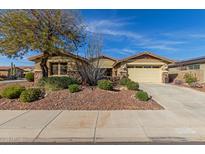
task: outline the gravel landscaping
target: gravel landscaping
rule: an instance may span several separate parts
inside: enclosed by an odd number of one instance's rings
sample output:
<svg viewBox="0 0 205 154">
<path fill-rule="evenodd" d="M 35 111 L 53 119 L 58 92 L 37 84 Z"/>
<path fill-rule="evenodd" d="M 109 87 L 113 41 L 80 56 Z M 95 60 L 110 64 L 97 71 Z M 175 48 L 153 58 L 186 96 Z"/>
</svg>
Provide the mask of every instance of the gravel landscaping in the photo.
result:
<svg viewBox="0 0 205 154">
<path fill-rule="evenodd" d="M 164 108 L 153 100 L 151 99 L 147 102 L 140 101 L 138 100 L 134 97 L 136 92 L 137 91 L 125 90 L 121 90 L 109 91 L 103 90 L 96 88 L 87 87 L 83 87 L 81 91 L 74 93 L 69 93 L 68 89 L 50 92 L 47 94 L 45 98 L 40 100 L 29 103 L 23 103 L 18 100 L 20 99 L 13 99 L 11 100 L 3 98 L 0 99 L 0 110 L 159 110 L 164 109 Z M 22 85 L 32 86 L 32 84 L 30 83 L 22 83 Z M 2 88 L 1 85 L 0 88 Z"/>
</svg>

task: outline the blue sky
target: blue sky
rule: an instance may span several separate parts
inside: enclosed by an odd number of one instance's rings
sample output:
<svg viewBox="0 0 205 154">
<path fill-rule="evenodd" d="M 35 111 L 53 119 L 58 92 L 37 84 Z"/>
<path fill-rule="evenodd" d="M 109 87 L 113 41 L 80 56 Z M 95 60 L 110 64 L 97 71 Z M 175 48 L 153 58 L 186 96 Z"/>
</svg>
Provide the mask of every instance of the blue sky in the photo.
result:
<svg viewBox="0 0 205 154">
<path fill-rule="evenodd" d="M 121 59 L 135 54 L 144 51 L 149 51 L 171 59 L 178 60 L 193 58 L 194 57 L 205 56 L 205 10 L 81 10 L 82 17 L 87 26 L 87 32 L 101 33 L 104 41 L 103 53 L 106 55 Z M 27 56 L 28 57 L 37 53 L 30 53 L 22 59 L 15 60 L 0 56 L 0 65 L 10 65 L 11 62 L 13 62 L 17 65 L 30 65 L 34 64 L 27 60 Z"/>
</svg>

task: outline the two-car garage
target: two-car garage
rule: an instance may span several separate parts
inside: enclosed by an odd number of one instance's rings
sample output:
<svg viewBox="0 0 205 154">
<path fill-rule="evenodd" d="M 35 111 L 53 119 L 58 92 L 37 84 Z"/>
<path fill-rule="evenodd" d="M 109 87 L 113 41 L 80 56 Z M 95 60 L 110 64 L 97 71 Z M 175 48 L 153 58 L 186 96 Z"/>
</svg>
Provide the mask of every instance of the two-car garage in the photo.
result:
<svg viewBox="0 0 205 154">
<path fill-rule="evenodd" d="M 155 66 L 156 67 L 150 66 L 140 66 L 134 67 L 134 66 L 132 67 L 128 67 L 128 76 L 132 81 L 139 82 L 146 82 L 157 83 L 161 83 L 162 81 L 162 72 L 160 68 L 161 67 Z"/>
<path fill-rule="evenodd" d="M 117 69 L 117 76 L 121 76 L 122 77 L 126 76 L 132 80 L 132 81 L 139 82 L 161 83 L 168 81 L 167 80 L 167 76 L 168 72 L 167 67 L 168 69 L 168 64 L 173 63 L 173 61 L 163 57 L 155 55 L 151 53 L 147 52 L 143 52 L 143 53 L 138 54 L 121 60 L 115 63 L 114 68 L 116 71 Z"/>
</svg>

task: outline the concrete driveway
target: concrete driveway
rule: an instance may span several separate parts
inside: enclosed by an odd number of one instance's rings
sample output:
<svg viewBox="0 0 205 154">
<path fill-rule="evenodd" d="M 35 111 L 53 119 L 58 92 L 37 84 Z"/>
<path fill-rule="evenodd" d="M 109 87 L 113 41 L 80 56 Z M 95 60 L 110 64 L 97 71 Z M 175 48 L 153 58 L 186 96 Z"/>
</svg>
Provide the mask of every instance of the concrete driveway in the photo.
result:
<svg viewBox="0 0 205 154">
<path fill-rule="evenodd" d="M 153 98 L 168 110 L 174 112 L 180 111 L 181 112 L 189 112 L 194 113 L 200 115 L 202 110 L 202 114 L 205 110 L 205 94 L 204 92 L 200 92 L 193 89 L 166 84 L 140 84 L 140 88 L 146 91 L 150 94 L 151 94 Z"/>
<path fill-rule="evenodd" d="M 170 85 L 156 84 L 141 84 L 140 87 L 150 93 L 161 105 L 165 107 L 165 110 L 145 111 L 134 110 L 120 111 L 42 111 L 0 111 L 0 143 L 69 143 L 84 143 L 88 144 L 101 143 L 138 143 L 145 144 L 172 143 L 176 144 L 185 143 L 205 143 L 205 119 L 204 121 L 205 113 L 205 93 L 200 92 L 185 88 L 182 88 Z"/>
</svg>

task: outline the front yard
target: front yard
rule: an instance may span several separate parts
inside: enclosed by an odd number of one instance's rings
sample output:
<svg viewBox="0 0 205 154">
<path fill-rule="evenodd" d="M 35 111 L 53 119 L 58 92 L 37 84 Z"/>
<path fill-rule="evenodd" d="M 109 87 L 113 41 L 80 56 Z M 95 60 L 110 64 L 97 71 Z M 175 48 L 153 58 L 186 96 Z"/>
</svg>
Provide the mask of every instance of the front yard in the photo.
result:
<svg viewBox="0 0 205 154">
<path fill-rule="evenodd" d="M 21 102 L 19 98 L 12 99 L 4 98 L 0 98 L 0 110 L 160 110 L 165 109 L 151 98 L 145 101 L 141 101 L 135 97 L 137 90 L 129 90 L 123 86 L 119 85 L 115 86 L 112 90 L 104 90 L 97 87 L 85 86 L 80 85 L 80 91 L 72 93 L 67 89 L 63 89 L 55 91 L 46 91 L 44 97 L 34 101 L 30 102 Z M 31 82 L 25 82 L 23 83 L 18 83 L 18 85 L 25 86 L 27 89 L 35 85 Z M 10 85 L 14 85 L 13 84 L 4 84 L 0 85 L 0 89 L 4 89 Z"/>
<path fill-rule="evenodd" d="M 16 99 L 9 100 L 4 98 L 0 99 L 0 109 L 2 110 L 6 110 L 10 109 L 13 110 L 24 110 L 22 109 L 31 110 L 86 110 L 157 110 L 162 109 L 164 108 L 154 101 L 152 99 L 147 102 L 139 101 L 134 98 L 135 92 L 130 90 L 112 91 L 107 91 L 96 88 L 92 89 L 88 87 L 83 87 L 82 91 L 75 93 L 71 93 L 67 90 L 63 90 L 55 91 L 48 93 L 46 97 L 44 99 L 38 100 L 34 102 L 28 103 L 23 103 Z"/>
</svg>

